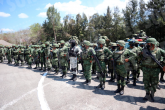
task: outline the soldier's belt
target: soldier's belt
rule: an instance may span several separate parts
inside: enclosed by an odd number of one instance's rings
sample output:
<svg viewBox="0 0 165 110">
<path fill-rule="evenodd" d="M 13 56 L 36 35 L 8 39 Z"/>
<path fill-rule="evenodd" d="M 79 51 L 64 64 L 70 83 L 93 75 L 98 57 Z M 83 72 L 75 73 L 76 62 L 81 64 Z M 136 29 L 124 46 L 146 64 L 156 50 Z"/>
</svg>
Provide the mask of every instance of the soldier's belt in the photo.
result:
<svg viewBox="0 0 165 110">
<path fill-rule="evenodd" d="M 151 66 L 143 65 L 144 67 L 149 68 L 158 68 L 158 66 L 154 67 L 156 66 Z"/>
<path fill-rule="evenodd" d="M 124 65 L 124 63 L 116 62 L 116 65 Z"/>
</svg>

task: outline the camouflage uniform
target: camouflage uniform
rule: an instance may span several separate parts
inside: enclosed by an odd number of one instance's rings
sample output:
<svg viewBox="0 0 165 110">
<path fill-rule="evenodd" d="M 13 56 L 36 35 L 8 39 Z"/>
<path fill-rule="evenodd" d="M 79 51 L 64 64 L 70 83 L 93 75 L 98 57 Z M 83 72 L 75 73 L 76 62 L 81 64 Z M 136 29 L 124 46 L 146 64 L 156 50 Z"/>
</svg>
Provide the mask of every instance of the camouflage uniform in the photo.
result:
<svg viewBox="0 0 165 110">
<path fill-rule="evenodd" d="M 10 45 L 6 53 L 7 54 L 8 64 L 12 63 L 12 50 Z"/>
<path fill-rule="evenodd" d="M 142 61 L 142 65 L 143 77 L 144 88 L 146 92 L 146 96 L 142 99 L 147 100 L 150 98 L 152 99 L 150 100 L 154 102 L 154 93 L 156 92 L 156 88 L 158 84 L 159 78 L 160 68 L 156 62 L 149 56 L 147 52 L 150 52 L 155 58 L 156 59 L 159 61 L 161 59 L 161 55 L 163 57 L 165 57 L 165 51 L 161 49 L 156 47 L 156 44 L 157 42 L 155 38 L 148 38 L 146 42 L 147 43 L 147 47 L 142 50 L 143 59 L 146 59 Z M 154 48 L 152 51 L 151 49 L 153 45 L 154 47 Z"/>
<path fill-rule="evenodd" d="M 68 53 L 68 49 L 65 45 L 65 41 L 63 40 L 60 41 L 61 45 L 61 48 L 59 50 L 59 60 L 61 61 L 59 61 L 63 74 L 61 77 L 64 78 L 66 77 L 68 64 L 68 60 L 69 58 Z"/>
<path fill-rule="evenodd" d="M 32 66 L 31 68 L 32 62 L 32 52 L 30 47 L 28 45 L 27 48 L 25 50 L 25 55 L 26 61 L 28 65 L 28 69 L 29 67 L 31 70 Z"/>
<path fill-rule="evenodd" d="M 3 62 L 3 58 L 4 52 L 2 44 L 0 47 L 0 56 L 1 64 Z"/>
<path fill-rule="evenodd" d="M 84 71 L 84 75 L 86 79 L 85 83 L 90 84 L 91 82 L 91 78 L 92 64 L 93 60 L 92 62 L 93 58 L 92 55 L 94 54 L 96 54 L 93 48 L 89 47 L 90 46 L 90 42 L 89 41 L 85 41 L 82 43 L 86 46 L 85 47 L 83 50 L 81 54 L 83 62 L 83 66 L 84 70 L 83 73 Z M 92 53 L 93 51 L 93 54 Z"/>
<path fill-rule="evenodd" d="M 45 43 L 46 48 L 44 50 L 46 63 L 47 70 L 50 71 L 51 67 L 52 67 L 51 63 L 51 59 L 49 58 L 51 58 L 50 51 L 50 44 L 47 40 Z"/>
<path fill-rule="evenodd" d="M 54 70 L 56 75 L 57 75 L 59 71 L 58 62 L 58 49 L 59 45 L 55 43 L 53 43 L 53 48 L 51 52 L 52 52 L 52 67 L 56 70 Z"/>
<path fill-rule="evenodd" d="M 38 45 L 33 46 L 35 47 L 35 50 L 33 50 L 33 57 L 34 61 L 33 61 L 36 65 L 37 66 L 33 69 L 37 69 L 39 66 L 39 55 L 38 51 L 39 53 L 38 46 Z"/>
<path fill-rule="evenodd" d="M 123 40 L 119 40 L 118 42 L 117 40 L 117 45 L 120 47 L 114 52 L 113 53 L 113 60 L 115 60 L 115 69 L 117 76 L 117 83 L 118 89 L 114 92 L 116 93 L 120 93 L 120 95 L 123 95 L 124 93 L 125 80 L 123 79 L 126 77 L 127 73 L 127 71 L 125 67 L 126 62 L 133 60 L 136 56 L 136 54 L 131 51 L 127 49 L 124 49 L 125 43 Z M 130 56 L 128 59 L 127 56 Z"/>
<path fill-rule="evenodd" d="M 23 46 L 19 46 L 18 54 L 17 65 L 19 65 L 19 59 L 21 62 L 21 67 L 24 63 L 24 51 Z"/>
<path fill-rule="evenodd" d="M 45 46 L 45 44 L 41 44 L 43 45 L 40 47 L 42 47 L 40 53 L 40 57 L 41 69 L 40 70 L 46 71 L 45 56 L 45 52 L 44 54 Z M 43 68 L 44 65 L 44 70 Z"/>
<path fill-rule="evenodd" d="M 97 88 L 99 88 L 104 89 L 105 87 L 106 73 L 107 73 L 106 62 L 109 60 L 110 56 L 111 54 L 112 56 L 112 52 L 106 47 L 105 46 L 105 40 L 103 39 L 99 39 L 98 44 L 98 49 L 96 51 L 96 55 L 98 59 L 101 66 L 102 70 L 99 69 L 98 65 L 96 65 L 96 70 L 98 74 L 100 82 L 100 83 Z M 101 74 L 104 74 L 104 76 L 100 74 L 102 73 L 100 72 L 104 72 Z M 100 47 L 101 46 L 103 47 Z"/>
<path fill-rule="evenodd" d="M 18 59 L 19 50 L 19 46 L 16 46 L 14 52 L 13 50 L 14 55 L 14 59 L 15 63 L 14 64 L 15 66 L 19 66 Z"/>
</svg>

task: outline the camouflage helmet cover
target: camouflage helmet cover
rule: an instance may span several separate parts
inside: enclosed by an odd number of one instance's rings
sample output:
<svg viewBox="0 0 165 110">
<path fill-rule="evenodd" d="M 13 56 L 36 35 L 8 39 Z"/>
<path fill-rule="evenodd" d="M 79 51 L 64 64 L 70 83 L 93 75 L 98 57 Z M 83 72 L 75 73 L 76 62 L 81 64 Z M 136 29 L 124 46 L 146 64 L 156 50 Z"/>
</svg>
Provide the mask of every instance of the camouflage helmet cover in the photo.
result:
<svg viewBox="0 0 165 110">
<path fill-rule="evenodd" d="M 105 40 L 103 39 L 99 39 L 98 43 L 101 44 L 105 44 Z"/>
<path fill-rule="evenodd" d="M 90 46 L 91 43 L 88 41 L 84 41 L 83 44 L 87 46 Z"/>
<path fill-rule="evenodd" d="M 125 41 L 123 40 L 119 40 L 118 39 L 117 44 L 124 47 L 125 45 Z"/>
<path fill-rule="evenodd" d="M 151 43 L 155 45 L 157 44 L 157 40 L 154 38 L 148 38 L 146 41 L 146 43 Z"/>
<path fill-rule="evenodd" d="M 66 42 L 63 40 L 61 40 L 60 43 L 63 44 Z"/>
</svg>

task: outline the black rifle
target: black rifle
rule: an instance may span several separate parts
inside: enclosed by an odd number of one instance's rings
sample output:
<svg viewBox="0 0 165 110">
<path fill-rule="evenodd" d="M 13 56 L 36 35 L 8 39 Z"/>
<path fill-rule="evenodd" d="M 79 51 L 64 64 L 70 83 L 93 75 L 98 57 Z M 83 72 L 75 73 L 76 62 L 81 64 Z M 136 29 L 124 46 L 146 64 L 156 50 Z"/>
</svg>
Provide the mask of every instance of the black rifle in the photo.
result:
<svg viewBox="0 0 165 110">
<path fill-rule="evenodd" d="M 93 52 L 91 49 L 91 52 L 98 66 L 100 71 L 102 72 L 100 73 L 103 78 L 105 77 L 105 73 L 103 73 L 103 71 L 99 61 L 97 57 Z"/>
<path fill-rule="evenodd" d="M 148 54 L 158 65 L 159 66 L 163 69 L 163 67 L 160 63 L 151 53 L 149 49 L 147 50 L 149 51 L 145 53 Z"/>
</svg>

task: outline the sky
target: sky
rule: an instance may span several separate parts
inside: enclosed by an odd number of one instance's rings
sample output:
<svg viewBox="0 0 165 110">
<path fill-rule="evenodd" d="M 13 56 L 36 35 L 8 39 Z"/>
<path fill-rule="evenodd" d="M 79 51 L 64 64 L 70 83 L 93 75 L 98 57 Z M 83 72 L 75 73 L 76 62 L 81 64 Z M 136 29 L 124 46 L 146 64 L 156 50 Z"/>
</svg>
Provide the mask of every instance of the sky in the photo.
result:
<svg viewBox="0 0 165 110">
<path fill-rule="evenodd" d="M 63 22 L 63 18 L 68 14 L 72 15 L 75 19 L 76 14 L 80 13 L 81 14 L 84 12 L 87 16 L 88 17 L 94 14 L 94 13 L 98 13 L 102 15 L 106 12 L 108 5 L 112 11 L 113 12 L 114 7 L 118 6 L 121 12 L 123 8 L 124 10 L 129 0 L 0 0 L 0 31 L 4 32 L 2 33 L 9 32 L 15 32 L 20 30 L 29 28 L 29 26 L 35 23 L 38 23 L 42 25 L 43 23 L 46 19 L 47 18 L 46 13 L 47 9 L 51 6 L 54 5 L 58 12 L 60 12 L 61 19 L 61 23 Z M 146 2 L 149 0 L 143 0 Z"/>
</svg>

